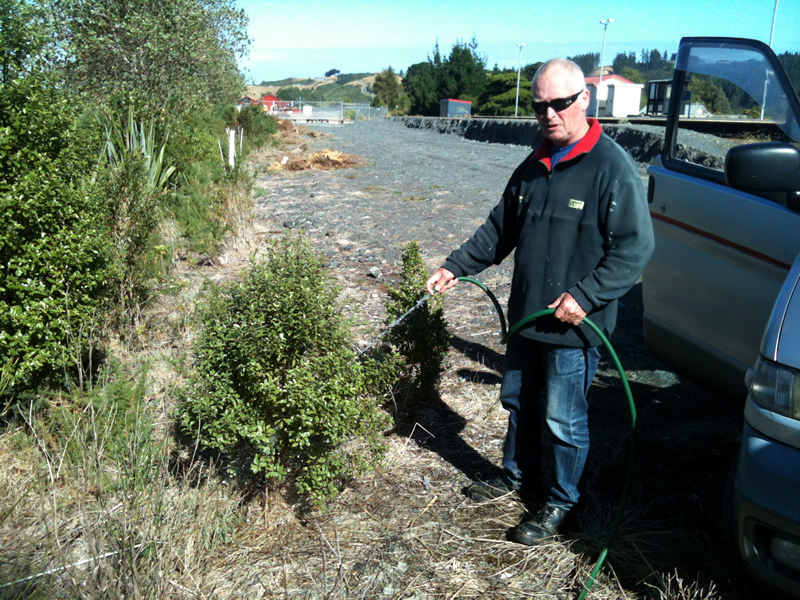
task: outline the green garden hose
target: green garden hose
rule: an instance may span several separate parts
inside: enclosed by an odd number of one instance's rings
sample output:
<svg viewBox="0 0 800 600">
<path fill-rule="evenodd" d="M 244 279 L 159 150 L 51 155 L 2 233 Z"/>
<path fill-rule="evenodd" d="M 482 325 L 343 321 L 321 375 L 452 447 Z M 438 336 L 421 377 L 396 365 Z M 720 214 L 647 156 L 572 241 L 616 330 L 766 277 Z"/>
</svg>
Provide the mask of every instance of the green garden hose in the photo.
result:
<svg viewBox="0 0 800 600">
<path fill-rule="evenodd" d="M 631 390 L 627 377 L 616 352 L 608 339 L 596 325 L 588 318 L 584 318 L 583 322 L 596 333 L 609 353 L 616 367 L 621 379 L 631 414 L 631 437 L 628 465 L 624 487 L 621 495 L 619 507 L 607 541 L 579 596 L 579 600 L 584 600 L 602 567 L 614 538 L 620 526 L 631 487 L 635 462 L 637 434 L 636 424 L 637 414 Z M 516 323 L 507 331 L 506 326 L 506 320 L 501 307 L 495 296 L 482 282 L 470 277 L 463 276 L 456 279 L 475 284 L 487 294 L 497 310 L 501 325 L 501 344 L 505 344 L 518 331 L 532 324 L 535 320 L 554 313 L 556 309 L 545 309 L 527 316 Z"/>
<path fill-rule="evenodd" d="M 487 286 L 480 281 L 471 277 L 465 276 L 461 276 L 457 278 L 460 281 L 465 281 L 474 284 L 484 291 L 493 303 L 498 315 L 501 325 L 501 333 L 505 336 L 507 328 L 505 316 L 500 304 L 495 296 Z"/>
</svg>

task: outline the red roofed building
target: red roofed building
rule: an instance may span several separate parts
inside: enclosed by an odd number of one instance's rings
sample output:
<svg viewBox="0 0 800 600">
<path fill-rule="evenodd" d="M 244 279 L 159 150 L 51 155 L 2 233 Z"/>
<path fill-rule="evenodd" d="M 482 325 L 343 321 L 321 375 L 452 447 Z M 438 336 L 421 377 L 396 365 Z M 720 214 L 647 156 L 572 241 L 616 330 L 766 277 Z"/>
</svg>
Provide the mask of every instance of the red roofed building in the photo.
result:
<svg viewBox="0 0 800 600">
<path fill-rule="evenodd" d="M 591 116 L 601 116 L 623 117 L 640 114 L 641 106 L 641 96 L 644 85 L 635 83 L 615 74 L 603 75 L 602 82 L 599 76 L 585 77 L 586 88 L 590 91 L 591 100 L 587 114 Z"/>
<path fill-rule="evenodd" d="M 287 105 L 287 102 L 280 100 L 278 97 L 271 94 L 266 94 L 260 98 L 259 102 L 264 108 L 267 112 L 274 113 L 278 112 Z"/>
</svg>

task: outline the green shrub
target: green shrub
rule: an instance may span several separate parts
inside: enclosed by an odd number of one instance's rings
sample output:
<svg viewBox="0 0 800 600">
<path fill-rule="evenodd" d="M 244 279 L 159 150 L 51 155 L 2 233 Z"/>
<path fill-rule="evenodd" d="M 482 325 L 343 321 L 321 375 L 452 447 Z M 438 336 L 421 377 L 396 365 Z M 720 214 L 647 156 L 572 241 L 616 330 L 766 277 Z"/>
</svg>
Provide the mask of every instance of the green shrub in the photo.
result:
<svg viewBox="0 0 800 600">
<path fill-rule="evenodd" d="M 0 219 L 4 225 L 0 229 L 0 356 L 16 365 L 10 381 L 12 392 L 34 387 L 45 377 L 56 375 L 79 364 L 92 347 L 90 332 L 96 329 L 112 291 L 115 278 L 105 204 L 93 177 L 100 144 L 99 132 L 76 127 L 75 103 L 60 90 L 46 89 L 32 76 L 0 85 Z"/>
<path fill-rule="evenodd" d="M 441 296 L 435 296 L 426 303 L 417 308 L 387 334 L 386 340 L 393 345 L 404 359 L 407 373 L 423 397 L 431 397 L 437 393 L 437 388 L 449 346 L 449 336 L 446 330 L 446 322 L 443 315 Z M 425 295 L 425 284 L 428 277 L 416 242 L 409 242 L 402 255 L 403 268 L 399 285 L 389 289 L 389 299 L 386 304 L 387 314 L 387 324 L 392 322 L 415 305 Z"/>
<path fill-rule="evenodd" d="M 295 482 L 296 490 L 318 504 L 335 496 L 340 483 L 365 469 L 382 454 L 381 432 L 388 424 L 388 417 L 378 406 L 383 395 L 390 387 L 396 375 L 391 358 L 359 357 L 351 348 L 351 334 L 337 301 L 338 289 L 305 239 L 291 236 L 269 246 L 266 259 L 258 262 L 242 280 L 213 290 L 198 312 L 202 328 L 194 350 L 194 371 L 179 410 L 179 423 L 185 435 L 196 436 L 202 446 L 220 451 L 233 464 L 238 456 L 247 456 L 250 469 L 275 480 Z"/>
<path fill-rule="evenodd" d="M 239 115 L 233 106 L 220 106 L 206 112 L 203 118 L 186 123 L 176 135 L 171 135 L 166 158 L 177 166 L 179 187 L 174 195 L 171 210 L 181 238 L 179 242 L 187 251 L 207 256 L 218 254 L 228 235 L 238 230 L 251 216 L 253 199 L 251 194 L 253 177 L 240 159 L 234 169 L 229 169 L 220 156 L 220 142 L 224 153 L 228 153 L 225 127 L 236 127 Z M 271 131 L 278 129 L 274 119 L 256 107 L 256 112 L 246 114 L 247 127 L 245 135 L 244 155 L 257 144 L 267 143 Z M 249 129 L 254 135 L 247 135 Z"/>
<path fill-rule="evenodd" d="M 226 222 L 223 208 L 216 200 L 214 192 L 217 188 L 213 180 L 207 179 L 210 170 L 224 170 L 218 163 L 202 165 L 210 169 L 204 172 L 200 167 L 196 172 L 200 177 L 187 177 L 176 195 L 172 211 L 181 239 L 180 243 L 187 251 L 213 257 L 218 254 L 230 229 Z"/>
<path fill-rule="evenodd" d="M 194 166 L 207 161 L 220 162 L 218 142 L 223 136 L 226 123 L 225 116 L 221 109 L 217 110 L 206 109 L 194 111 L 172 129 L 169 142 L 166 148 L 165 160 L 168 164 L 175 165 L 178 176 L 187 174 Z"/>
<path fill-rule="evenodd" d="M 180 243 L 187 251 L 209 256 L 215 256 L 219 253 L 229 234 L 235 232 L 252 217 L 253 198 L 252 194 L 253 176 L 244 168 L 236 168 L 229 170 L 223 165 L 217 156 L 216 160 L 209 160 L 192 166 L 182 180 L 181 187 L 176 192 L 173 199 L 172 212 L 181 238 Z"/>
<path fill-rule="evenodd" d="M 237 114 L 236 121 L 236 125 L 244 130 L 244 144 L 250 148 L 256 148 L 262 146 L 268 142 L 271 136 L 277 132 L 277 120 L 274 116 L 267 114 L 260 105 L 248 105 L 243 107 Z"/>
</svg>

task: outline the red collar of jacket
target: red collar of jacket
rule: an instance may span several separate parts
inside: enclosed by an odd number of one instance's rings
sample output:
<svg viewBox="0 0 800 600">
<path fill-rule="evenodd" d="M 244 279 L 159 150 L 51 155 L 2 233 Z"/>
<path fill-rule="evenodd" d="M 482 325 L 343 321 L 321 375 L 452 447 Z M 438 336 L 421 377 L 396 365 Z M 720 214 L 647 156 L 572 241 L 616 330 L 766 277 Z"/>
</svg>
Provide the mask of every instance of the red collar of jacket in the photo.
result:
<svg viewBox="0 0 800 600">
<path fill-rule="evenodd" d="M 562 158 L 560 162 L 566 161 L 588 152 L 593 148 L 599 139 L 602 133 L 602 127 L 597 119 L 589 118 L 587 121 L 590 127 L 586 134 L 581 138 L 567 155 Z M 551 170 L 551 158 L 550 158 L 552 143 L 549 139 L 545 138 L 533 155 L 533 159 L 538 160 L 546 166 L 548 170 Z"/>
</svg>

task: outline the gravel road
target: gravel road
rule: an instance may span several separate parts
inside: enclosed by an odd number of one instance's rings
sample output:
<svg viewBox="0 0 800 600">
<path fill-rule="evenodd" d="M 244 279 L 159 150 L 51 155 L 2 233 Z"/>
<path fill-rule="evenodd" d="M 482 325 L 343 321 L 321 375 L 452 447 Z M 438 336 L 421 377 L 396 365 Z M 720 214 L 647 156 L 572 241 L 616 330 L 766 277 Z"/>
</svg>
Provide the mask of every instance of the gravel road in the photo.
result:
<svg viewBox="0 0 800 600">
<path fill-rule="evenodd" d="M 352 308 L 357 309 L 377 327 L 383 318 L 384 283 L 393 279 L 400 271 L 402 250 L 408 242 L 418 241 L 427 268 L 434 269 L 480 225 L 499 198 L 509 176 L 531 150 L 520 146 L 488 144 L 465 140 L 457 136 L 410 129 L 390 120 L 358 122 L 342 126 L 315 125 L 313 129 L 328 135 L 308 141 L 307 153 L 329 148 L 360 157 L 363 164 L 357 168 L 326 171 L 316 170 L 263 176 L 256 181 L 260 189 L 257 212 L 275 228 L 302 229 L 328 258 L 329 265 L 353 299 Z M 480 275 L 503 303 L 507 294 L 513 263 L 508 259 L 504 264 L 487 270 Z M 480 328 L 496 328 L 493 315 L 488 308 L 485 312 L 487 320 Z"/>
<path fill-rule="evenodd" d="M 288 198 L 298 201 L 281 206 L 282 219 L 290 226 L 300 226 L 312 233 L 319 229 L 337 231 L 335 235 L 368 245 L 378 238 L 387 252 L 386 259 L 395 260 L 401 243 L 417 239 L 428 258 L 435 262 L 444 258 L 452 246 L 468 236 L 496 202 L 514 168 L 531 150 L 522 146 L 492 145 L 465 140 L 459 137 L 406 128 L 390 120 L 357 122 L 342 126 L 315 125 L 314 129 L 327 133 L 330 137 L 314 140 L 312 149 L 330 148 L 365 158 L 365 164 L 357 169 L 326 172 L 307 172 L 295 179 L 293 187 L 273 191 L 276 197 L 270 197 L 267 203 Z"/>
</svg>

